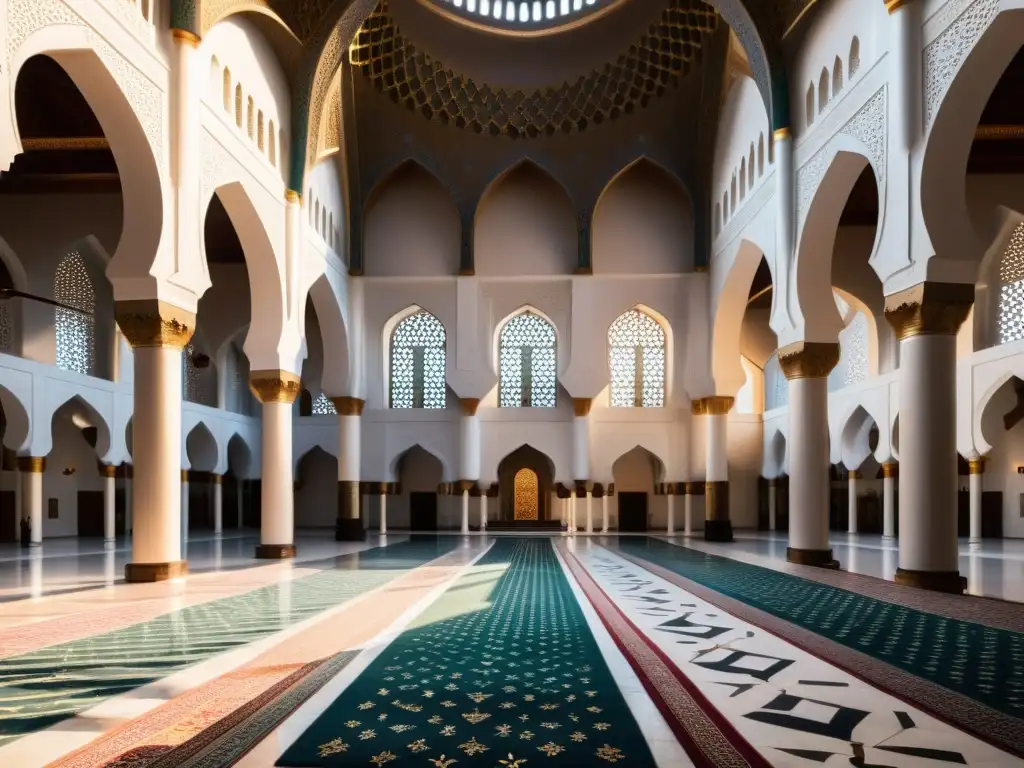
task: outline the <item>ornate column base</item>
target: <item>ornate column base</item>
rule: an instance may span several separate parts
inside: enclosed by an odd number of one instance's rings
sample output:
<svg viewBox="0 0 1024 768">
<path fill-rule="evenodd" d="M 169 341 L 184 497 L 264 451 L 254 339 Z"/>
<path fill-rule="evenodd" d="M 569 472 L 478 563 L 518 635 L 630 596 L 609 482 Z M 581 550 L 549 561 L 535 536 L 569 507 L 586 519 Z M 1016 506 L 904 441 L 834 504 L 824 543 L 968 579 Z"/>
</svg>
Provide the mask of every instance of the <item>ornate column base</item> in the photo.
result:
<svg viewBox="0 0 1024 768">
<path fill-rule="evenodd" d="M 335 541 L 366 541 L 366 533 L 360 518 L 339 518 L 336 520 Z"/>
<path fill-rule="evenodd" d="M 733 532 L 730 520 L 706 520 L 704 530 L 704 540 L 711 542 L 730 542 L 734 541 Z"/>
<path fill-rule="evenodd" d="M 125 580 L 130 583 L 150 583 L 182 577 L 188 574 L 188 564 L 186 560 L 161 563 L 126 563 L 125 568 Z"/>
<path fill-rule="evenodd" d="M 962 594 L 966 591 L 967 579 L 961 576 L 958 571 L 948 572 L 922 571 L 907 570 L 898 567 L 895 576 L 895 583 L 905 586 L 953 594 Z"/>
<path fill-rule="evenodd" d="M 787 560 L 792 563 L 797 564 L 824 568 L 835 569 L 839 569 L 839 563 L 833 556 L 832 549 L 824 550 L 818 550 L 800 549 L 789 547 L 787 549 Z"/>
<path fill-rule="evenodd" d="M 265 544 L 256 545 L 255 554 L 255 559 L 290 559 L 296 557 L 296 548 L 294 544 L 271 545 Z"/>
</svg>

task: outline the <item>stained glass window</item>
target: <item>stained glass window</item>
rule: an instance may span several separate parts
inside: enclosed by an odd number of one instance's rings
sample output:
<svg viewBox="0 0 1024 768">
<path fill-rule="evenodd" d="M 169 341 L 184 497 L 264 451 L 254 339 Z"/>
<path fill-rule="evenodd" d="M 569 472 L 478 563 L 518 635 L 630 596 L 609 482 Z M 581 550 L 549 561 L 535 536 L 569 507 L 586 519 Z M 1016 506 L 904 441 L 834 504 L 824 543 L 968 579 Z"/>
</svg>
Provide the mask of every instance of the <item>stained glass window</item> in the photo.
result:
<svg viewBox="0 0 1024 768">
<path fill-rule="evenodd" d="M 609 330 L 611 385 L 611 406 L 616 407 L 636 407 L 655 408 L 664 406 L 666 345 L 664 329 L 652 316 L 633 308 L 615 320 Z"/>
<path fill-rule="evenodd" d="M 442 409 L 446 407 L 446 333 L 444 327 L 438 319 L 428 312 L 420 310 L 402 320 L 395 328 L 391 340 L 390 367 L 390 398 L 391 408 L 417 408 Z"/>
<path fill-rule="evenodd" d="M 335 406 L 329 398 L 322 392 L 321 392 L 312 405 L 312 411 L 313 415 L 336 415 L 337 413 Z"/>
<path fill-rule="evenodd" d="M 500 407 L 556 407 L 556 334 L 551 324 L 537 314 L 526 312 L 511 319 L 501 331 L 499 343 Z"/>
<path fill-rule="evenodd" d="M 1024 339 L 1024 222 L 1014 230 L 1000 264 L 1000 276 L 1001 288 L 999 304 L 999 343 L 1002 344 Z"/>
<path fill-rule="evenodd" d="M 55 275 L 54 300 L 74 309 L 55 308 L 56 363 L 59 368 L 87 375 L 93 375 L 95 352 L 95 321 L 92 314 L 95 308 L 95 292 L 82 256 L 76 251 L 72 251 L 58 265 Z"/>
</svg>

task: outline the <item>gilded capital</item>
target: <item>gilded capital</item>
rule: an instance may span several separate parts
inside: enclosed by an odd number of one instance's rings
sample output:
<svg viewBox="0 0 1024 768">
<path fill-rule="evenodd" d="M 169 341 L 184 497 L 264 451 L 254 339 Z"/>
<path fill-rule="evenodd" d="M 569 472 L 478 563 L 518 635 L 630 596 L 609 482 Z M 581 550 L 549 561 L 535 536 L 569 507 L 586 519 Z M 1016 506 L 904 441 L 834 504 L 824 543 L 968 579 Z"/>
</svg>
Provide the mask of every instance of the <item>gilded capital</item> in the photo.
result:
<svg viewBox="0 0 1024 768">
<path fill-rule="evenodd" d="M 592 398 L 573 398 L 573 403 L 574 413 L 576 417 L 585 417 L 589 415 L 592 405 Z"/>
<path fill-rule="evenodd" d="M 223 475 L 211 473 L 209 477 L 212 484 L 217 485 L 222 485 L 223 481 Z"/>
<path fill-rule="evenodd" d="M 781 141 L 790 139 L 792 136 L 791 129 L 788 127 L 782 127 L 777 129 L 773 133 L 773 137 L 775 141 Z"/>
<path fill-rule="evenodd" d="M 267 370 L 250 372 L 250 388 L 255 397 L 262 403 L 293 403 L 298 396 L 301 386 L 300 378 L 296 374 L 281 370 Z"/>
<path fill-rule="evenodd" d="M 107 464 L 100 464 L 99 467 L 101 476 L 105 478 L 115 478 L 118 469 L 117 465 Z"/>
<path fill-rule="evenodd" d="M 287 189 L 285 192 L 285 199 L 287 203 L 294 203 L 298 204 L 301 203 L 301 193 L 291 189 Z"/>
<path fill-rule="evenodd" d="M 166 348 L 183 349 L 191 338 L 195 329 L 196 316 L 191 312 L 158 300 L 130 300 L 116 302 L 115 309 L 116 321 L 121 331 L 133 349 L 140 348 Z"/>
<path fill-rule="evenodd" d="M 46 457 L 19 456 L 17 460 L 17 465 L 20 472 L 27 473 L 44 473 L 46 465 Z"/>
<path fill-rule="evenodd" d="M 734 402 L 734 398 L 730 396 L 711 396 L 692 401 L 691 406 L 691 411 L 693 415 L 726 415 L 732 409 Z"/>
<path fill-rule="evenodd" d="M 985 471 L 986 457 L 979 457 L 977 458 L 968 459 L 969 470 L 969 474 L 974 475 L 979 475 L 984 474 Z"/>
<path fill-rule="evenodd" d="M 849 480 L 854 480 L 861 479 L 865 476 L 858 470 L 849 470 L 847 474 Z"/>
<path fill-rule="evenodd" d="M 480 398 L 460 398 L 460 403 L 463 414 L 467 416 L 475 416 L 477 412 L 480 402 Z"/>
<path fill-rule="evenodd" d="M 910 4 L 911 0 L 884 0 L 887 12 L 891 15 L 901 8 Z"/>
<path fill-rule="evenodd" d="M 200 37 L 194 33 L 186 29 L 176 28 L 171 29 L 173 39 L 179 43 L 190 45 L 195 48 L 198 48 L 201 42 Z"/>
<path fill-rule="evenodd" d="M 903 340 L 920 335 L 955 335 L 966 318 L 974 301 L 974 286 L 970 284 L 925 282 L 886 297 L 885 302 L 885 316 L 894 330 L 898 340 Z"/>
<path fill-rule="evenodd" d="M 898 476 L 898 463 L 886 463 L 882 465 L 882 472 L 884 478 L 894 478 Z"/>
<path fill-rule="evenodd" d="M 347 396 L 330 398 L 337 412 L 341 416 L 360 416 L 363 410 L 365 404 L 364 400 L 358 398 Z"/>
<path fill-rule="evenodd" d="M 778 356 L 780 367 L 787 380 L 810 378 L 826 378 L 839 361 L 840 357 L 840 347 L 838 342 L 796 342 L 779 349 Z"/>
</svg>

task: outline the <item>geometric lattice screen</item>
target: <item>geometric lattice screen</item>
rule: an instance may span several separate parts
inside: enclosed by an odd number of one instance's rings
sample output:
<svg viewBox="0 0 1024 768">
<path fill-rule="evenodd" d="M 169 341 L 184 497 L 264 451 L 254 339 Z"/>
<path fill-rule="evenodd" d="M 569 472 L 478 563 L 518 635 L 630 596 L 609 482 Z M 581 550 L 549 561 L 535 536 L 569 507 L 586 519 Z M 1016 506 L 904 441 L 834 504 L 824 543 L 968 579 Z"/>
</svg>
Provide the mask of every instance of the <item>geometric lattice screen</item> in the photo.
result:
<svg viewBox="0 0 1024 768">
<path fill-rule="evenodd" d="M 312 404 L 312 415 L 337 415 L 336 408 L 332 402 L 322 391 Z"/>
<path fill-rule="evenodd" d="M 611 407 L 633 407 L 656 408 L 664 406 L 665 394 L 665 365 L 666 345 L 664 329 L 653 317 L 633 308 L 617 318 L 609 329 L 609 361 L 611 377 Z"/>
<path fill-rule="evenodd" d="M 531 311 L 513 317 L 502 329 L 499 342 L 500 407 L 556 407 L 556 335 L 553 326 L 543 318 Z"/>
<path fill-rule="evenodd" d="M 60 262 L 55 273 L 54 288 L 54 300 L 80 311 L 59 307 L 55 308 L 56 363 L 59 368 L 87 375 L 93 375 L 95 356 L 95 320 L 92 313 L 95 309 L 95 292 L 83 259 L 80 253 L 72 251 Z"/>
<path fill-rule="evenodd" d="M 999 303 L 999 343 L 1003 344 L 1024 339 L 1024 222 L 1013 231 L 1009 243 L 1000 263 L 1000 279 L 1001 285 Z"/>
<path fill-rule="evenodd" d="M 405 408 L 445 409 L 446 405 L 445 353 L 446 337 L 444 326 L 435 316 L 423 310 L 419 310 L 401 321 L 396 327 L 392 335 L 390 349 L 390 408 Z"/>
</svg>

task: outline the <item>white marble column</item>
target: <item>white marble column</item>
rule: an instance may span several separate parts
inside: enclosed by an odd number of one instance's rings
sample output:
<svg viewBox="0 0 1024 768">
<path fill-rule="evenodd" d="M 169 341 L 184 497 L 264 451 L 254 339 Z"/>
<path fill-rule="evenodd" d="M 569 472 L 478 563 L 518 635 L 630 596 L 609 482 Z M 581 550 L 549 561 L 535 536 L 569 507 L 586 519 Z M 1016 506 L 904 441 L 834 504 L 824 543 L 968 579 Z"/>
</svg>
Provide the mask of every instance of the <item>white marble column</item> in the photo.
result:
<svg viewBox="0 0 1024 768">
<path fill-rule="evenodd" d="M 587 489 L 585 500 L 586 526 L 586 533 L 590 534 L 593 533 L 592 502 L 592 492 Z"/>
<path fill-rule="evenodd" d="M 338 507 L 338 517 L 336 523 L 335 540 L 340 541 L 364 541 L 365 535 L 360 510 L 361 495 L 360 491 L 361 453 L 361 415 L 365 402 L 361 399 L 348 396 L 331 398 L 339 416 Z"/>
<path fill-rule="evenodd" d="M 848 534 L 858 534 L 858 481 L 861 477 L 860 471 L 855 470 L 850 470 L 848 473 Z"/>
<path fill-rule="evenodd" d="M 980 544 L 982 540 L 982 506 L 983 482 L 986 460 L 983 456 L 978 458 L 969 459 L 969 501 L 970 505 L 969 532 L 969 544 Z"/>
<path fill-rule="evenodd" d="M 896 479 L 898 471 L 898 463 L 886 463 L 882 465 L 883 477 L 883 539 L 893 539 L 896 535 L 896 511 L 895 507 L 896 495 Z"/>
<path fill-rule="evenodd" d="M 301 383 L 297 374 L 282 370 L 269 370 L 250 372 L 250 388 L 262 405 L 262 443 L 261 520 L 260 543 L 256 548 L 256 557 L 263 559 L 282 559 L 295 557 L 294 534 L 294 492 L 292 442 L 292 426 L 293 404 L 300 391 Z"/>
<path fill-rule="evenodd" d="M 667 495 L 667 535 L 674 535 L 675 531 L 674 499 L 675 499 L 674 489 L 670 489 L 670 491 Z"/>
<path fill-rule="evenodd" d="M 480 489 L 480 506 L 479 510 L 480 516 L 480 528 L 481 532 L 486 531 L 488 524 L 488 488 L 485 487 Z"/>
<path fill-rule="evenodd" d="M 693 507 L 694 487 L 694 483 L 688 482 L 686 484 L 684 499 L 684 536 L 692 536 L 694 532 L 694 528 L 693 524 L 694 520 Z"/>
<path fill-rule="evenodd" d="M 387 483 L 380 483 L 378 488 L 379 508 L 380 512 L 379 529 L 379 533 L 384 536 L 387 532 Z"/>
<path fill-rule="evenodd" d="M 576 490 L 574 485 L 570 490 L 568 504 L 569 531 L 575 533 L 577 529 L 576 520 Z"/>
<path fill-rule="evenodd" d="M 223 536 L 223 476 L 218 474 L 211 474 L 210 479 L 212 484 L 213 490 L 214 524 L 214 535 L 218 537 Z"/>
<path fill-rule="evenodd" d="M 130 539 L 132 533 L 134 496 L 133 491 L 133 467 L 130 463 L 125 465 L 125 478 L 124 482 L 125 496 L 125 522 L 124 527 L 126 540 Z"/>
<path fill-rule="evenodd" d="M 189 540 L 190 499 L 189 494 L 190 483 L 188 470 L 182 469 L 180 474 L 181 482 L 181 515 L 180 530 L 184 543 Z"/>
<path fill-rule="evenodd" d="M 609 530 L 609 489 L 607 486 L 603 488 L 602 501 L 602 523 L 601 534 L 607 534 Z"/>
<path fill-rule="evenodd" d="M 237 526 L 240 532 L 244 527 L 244 492 L 245 486 L 243 478 L 237 478 L 236 483 L 236 506 Z"/>
<path fill-rule="evenodd" d="M 829 510 L 830 492 L 827 376 L 839 360 L 839 343 L 797 342 L 779 350 L 780 367 L 788 380 L 790 433 L 789 535 L 788 560 L 795 563 L 827 567 L 836 567 L 829 541 Z"/>
<path fill-rule="evenodd" d="M 733 540 L 730 511 L 727 441 L 728 437 L 728 414 L 734 402 L 734 398 L 727 396 L 711 396 L 692 402 L 692 415 L 704 417 L 706 436 L 705 520 L 704 537 L 707 541 L 728 542 Z"/>
<path fill-rule="evenodd" d="M 107 547 L 113 546 L 116 542 L 116 465 L 101 465 L 101 473 L 104 479 L 104 542 Z"/>
<path fill-rule="evenodd" d="M 470 492 L 468 484 L 461 484 L 461 513 L 460 530 L 462 534 L 469 534 L 469 524 L 470 514 L 469 510 L 470 504 Z"/>
<path fill-rule="evenodd" d="M 36 457 L 24 456 L 18 458 L 18 464 L 21 480 L 21 499 L 22 509 L 21 516 L 23 520 L 28 520 L 30 525 L 30 546 L 37 547 L 42 546 L 43 536 L 43 475 L 46 465 L 46 457 Z"/>
<path fill-rule="evenodd" d="M 768 502 L 769 532 L 775 532 L 777 523 L 777 500 L 778 482 L 776 478 L 768 478 Z"/>
<path fill-rule="evenodd" d="M 886 298 L 886 315 L 900 342 L 900 464 L 899 565 L 895 579 L 900 584 L 953 593 L 963 592 L 966 580 L 959 575 L 957 490 L 956 397 L 956 335 L 974 300 L 973 284 L 923 283 Z"/>
</svg>

